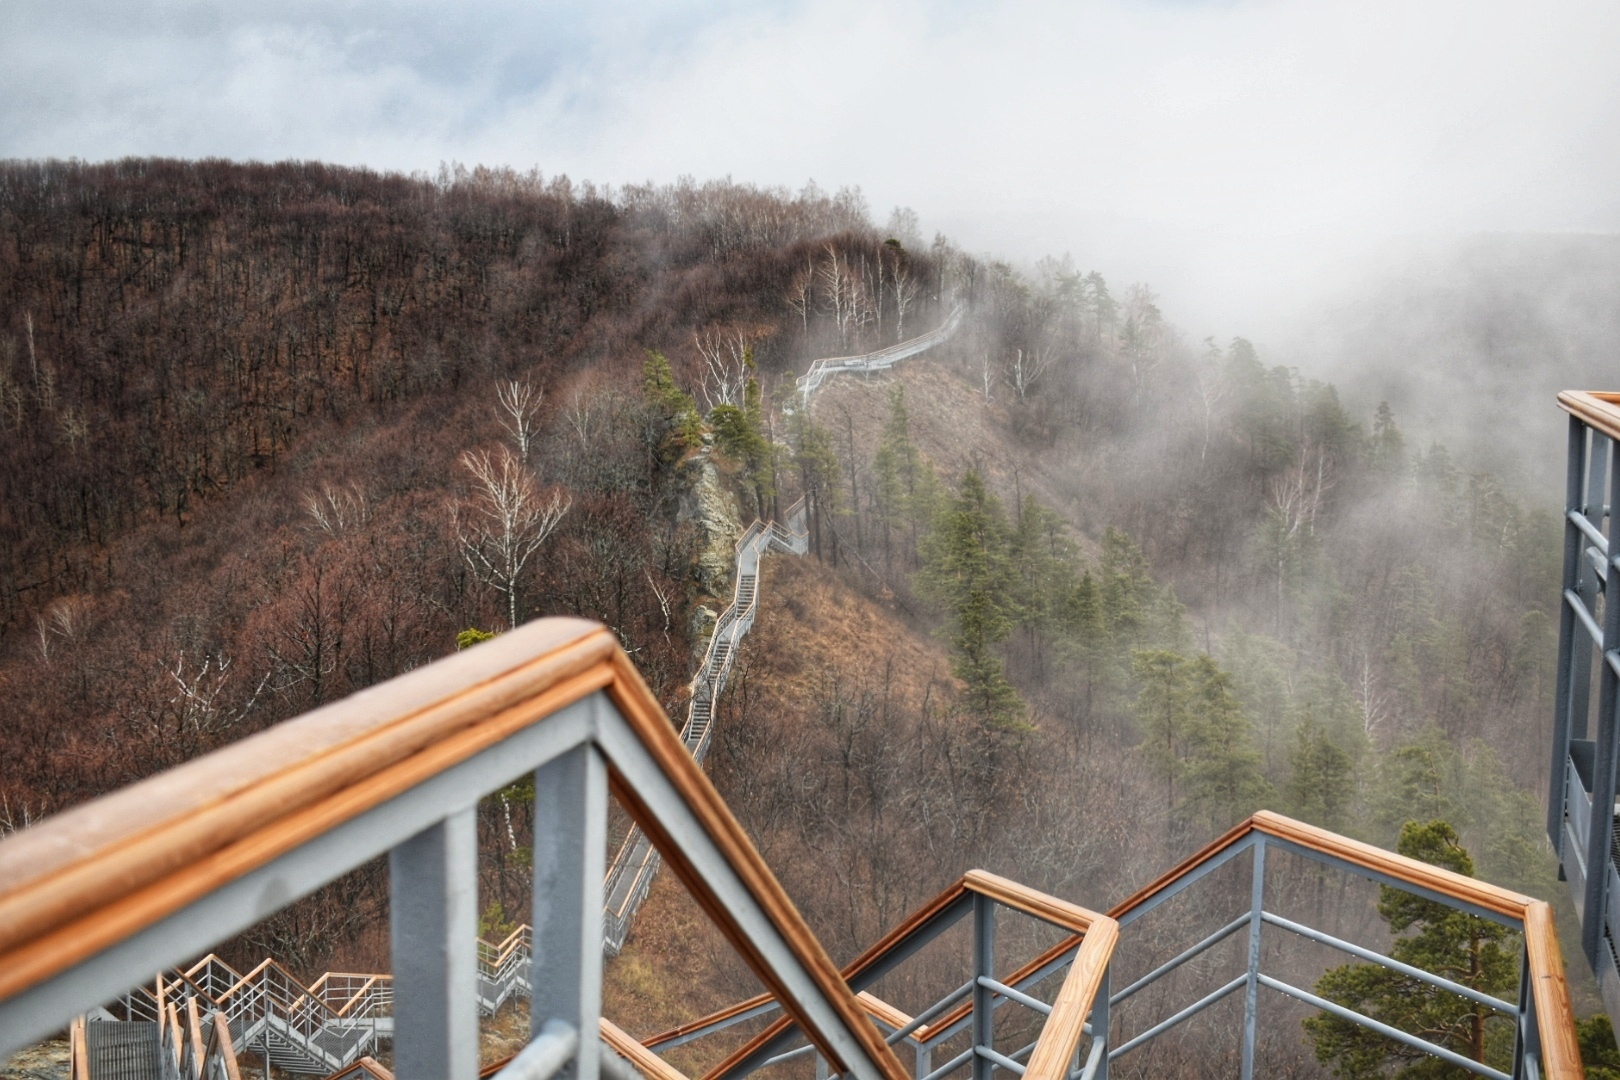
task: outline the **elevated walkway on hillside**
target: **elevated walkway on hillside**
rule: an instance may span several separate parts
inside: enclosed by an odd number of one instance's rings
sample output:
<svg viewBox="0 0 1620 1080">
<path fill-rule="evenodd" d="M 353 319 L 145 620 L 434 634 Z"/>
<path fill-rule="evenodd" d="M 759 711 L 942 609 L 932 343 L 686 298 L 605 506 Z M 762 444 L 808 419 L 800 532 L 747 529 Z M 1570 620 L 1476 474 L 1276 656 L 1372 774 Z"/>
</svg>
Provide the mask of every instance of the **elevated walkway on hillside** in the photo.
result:
<svg viewBox="0 0 1620 1080">
<path fill-rule="evenodd" d="M 801 497 L 783 514 L 784 522 L 754 520 L 736 544 L 732 602 L 717 616 L 704 657 L 692 679 L 682 739 L 696 761 L 702 764 L 710 744 L 714 712 L 744 637 L 752 627 L 758 606 L 759 561 L 770 551 L 803 556 L 809 552 L 806 501 Z M 632 827 L 610 862 L 605 888 L 604 943 L 609 955 L 617 955 L 624 943 L 635 915 L 646 896 L 660 863 L 654 846 L 639 828 Z M 890 369 L 901 360 L 916 356 L 950 339 L 960 327 L 966 309 L 956 305 L 940 327 L 896 345 L 859 355 L 817 360 L 797 382 L 800 401 L 807 409 L 817 389 L 840 373 L 865 373 Z"/>
</svg>

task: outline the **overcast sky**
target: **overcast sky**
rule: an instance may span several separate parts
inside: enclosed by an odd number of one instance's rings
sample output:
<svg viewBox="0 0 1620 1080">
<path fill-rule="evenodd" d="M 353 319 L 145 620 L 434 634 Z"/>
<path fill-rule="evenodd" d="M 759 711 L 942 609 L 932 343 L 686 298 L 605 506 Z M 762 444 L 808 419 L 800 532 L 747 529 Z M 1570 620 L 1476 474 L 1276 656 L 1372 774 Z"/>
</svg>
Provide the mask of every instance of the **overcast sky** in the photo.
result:
<svg viewBox="0 0 1620 1080">
<path fill-rule="evenodd" d="M 1167 313 L 1194 337 L 1235 332 L 1398 237 L 1488 231 L 1620 232 L 1620 5 L 1608 0 L 1341 0 L 901 2 L 834 0 L 612 4 L 501 0 L 186 2 L 179 0 L 0 0 L 0 156 L 310 158 L 399 170 L 435 170 L 441 161 L 500 164 L 610 183 L 724 175 L 763 184 L 861 185 L 880 224 L 898 203 L 970 249 L 1025 260 L 1064 251 L 1122 284 L 1145 279 L 1161 292 Z"/>
</svg>

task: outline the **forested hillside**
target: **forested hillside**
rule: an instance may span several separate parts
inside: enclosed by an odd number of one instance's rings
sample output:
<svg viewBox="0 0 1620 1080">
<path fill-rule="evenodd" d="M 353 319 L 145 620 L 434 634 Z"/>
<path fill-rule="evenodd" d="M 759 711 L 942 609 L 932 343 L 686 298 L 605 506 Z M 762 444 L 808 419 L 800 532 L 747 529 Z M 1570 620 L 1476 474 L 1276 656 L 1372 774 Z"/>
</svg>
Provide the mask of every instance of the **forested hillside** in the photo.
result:
<svg viewBox="0 0 1620 1080">
<path fill-rule="evenodd" d="M 0 768 L 5 825 L 21 824 L 447 653 L 461 631 L 567 612 L 607 622 L 674 712 L 717 580 L 713 484 L 747 517 L 808 497 L 813 562 L 768 567 L 764 614 L 719 715 L 714 777 L 833 952 L 846 957 L 945 881 L 978 864 L 1101 909 L 1254 809 L 1267 806 L 1392 847 L 1407 819 L 1451 821 L 1491 880 L 1554 896 L 1537 824 L 1555 639 L 1556 493 L 1511 491 L 1404 424 L 1399 400 L 1358 416 L 1328 386 L 1239 340 L 1193 344 L 1162 321 L 1152 291 L 1058 259 L 1026 272 L 920 239 L 907 212 L 876 228 L 856 192 L 791 194 L 726 183 L 604 190 L 485 170 L 410 179 L 325 166 L 134 161 L 0 166 Z M 364 951 L 382 899 L 364 874 L 249 940 L 310 971 Z M 812 358 L 873 349 L 935 326 L 959 303 L 968 321 L 953 341 L 879 379 L 833 382 L 809 410 L 793 407 L 792 378 Z M 516 789 L 485 807 L 491 927 L 527 904 Z M 1376 926 L 1370 901 L 1333 900 L 1350 927 Z"/>
</svg>

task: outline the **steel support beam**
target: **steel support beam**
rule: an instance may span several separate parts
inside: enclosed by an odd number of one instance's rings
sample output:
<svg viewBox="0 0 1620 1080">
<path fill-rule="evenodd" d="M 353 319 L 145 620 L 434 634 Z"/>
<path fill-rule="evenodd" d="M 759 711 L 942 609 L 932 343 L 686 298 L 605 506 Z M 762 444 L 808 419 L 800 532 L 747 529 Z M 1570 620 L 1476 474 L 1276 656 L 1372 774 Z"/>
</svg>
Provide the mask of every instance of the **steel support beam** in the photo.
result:
<svg viewBox="0 0 1620 1080">
<path fill-rule="evenodd" d="M 595 745 L 584 744 L 542 766 L 535 775 L 531 997 L 531 1030 L 538 1030 L 550 1020 L 560 1020 L 581 1032 L 598 1031 L 603 965 L 602 924 L 607 795 L 606 765 Z M 571 1075 L 576 1080 L 598 1080 L 600 1039 L 582 1037 Z"/>
<path fill-rule="evenodd" d="M 1263 834 L 1257 841 L 1253 849 L 1250 916 L 1241 1067 L 1242 1080 L 1253 1080 L 1258 1003 L 1259 972 L 1262 938 L 1265 873 L 1266 841 Z"/>
<path fill-rule="evenodd" d="M 991 1080 L 995 1062 L 982 1051 L 993 1051 L 994 992 L 985 981 L 994 978 L 995 903 L 988 897 L 976 893 L 973 898 L 973 965 L 974 985 L 972 993 L 973 1006 L 971 1040 L 976 1051 L 972 1064 L 973 1080 Z"/>
<path fill-rule="evenodd" d="M 1564 856 L 1562 825 L 1566 797 L 1564 759 L 1568 755 L 1570 739 L 1586 738 L 1586 717 L 1584 711 L 1576 718 L 1574 692 L 1577 646 L 1575 614 L 1568 601 L 1559 606 L 1559 650 L 1555 681 L 1555 710 L 1547 826 L 1555 851 Z M 1580 584 L 1582 535 L 1571 516 L 1582 512 L 1588 428 L 1572 414 L 1568 421 L 1568 436 L 1564 534 L 1564 548 L 1561 595 L 1578 590 Z"/>
<path fill-rule="evenodd" d="M 1597 970 L 1607 916 L 1606 907 L 1616 790 L 1617 753 L 1620 749 L 1615 712 L 1617 683 L 1612 669 L 1606 662 L 1600 668 L 1600 690 L 1593 771 L 1592 808 L 1586 856 L 1587 875 L 1582 925 L 1582 946 L 1593 969 Z M 1587 516 L 1602 527 L 1606 468 L 1613 443 L 1593 430 L 1589 474 Z M 1608 603 L 1607 584 L 1592 572 L 1585 559 L 1579 559 L 1583 582 L 1594 600 L 1600 591 L 1604 593 L 1605 648 L 1612 648 L 1620 638 L 1620 604 Z M 1572 699 L 1583 716 L 1590 682 L 1591 647 L 1578 648 L 1576 655 L 1586 661 L 1573 672 Z M 1611 503 L 1620 487 L 1620 469 L 1615 469 L 1609 487 L 1617 490 L 1609 492 Z M 1611 554 L 1620 545 L 1610 544 Z"/>
<path fill-rule="evenodd" d="M 394 1071 L 399 1080 L 477 1080 L 478 1068 L 477 955 L 477 843 L 475 806 L 467 806 L 394 848 L 390 854 L 391 897 L 390 912 L 394 977 Z"/>
</svg>

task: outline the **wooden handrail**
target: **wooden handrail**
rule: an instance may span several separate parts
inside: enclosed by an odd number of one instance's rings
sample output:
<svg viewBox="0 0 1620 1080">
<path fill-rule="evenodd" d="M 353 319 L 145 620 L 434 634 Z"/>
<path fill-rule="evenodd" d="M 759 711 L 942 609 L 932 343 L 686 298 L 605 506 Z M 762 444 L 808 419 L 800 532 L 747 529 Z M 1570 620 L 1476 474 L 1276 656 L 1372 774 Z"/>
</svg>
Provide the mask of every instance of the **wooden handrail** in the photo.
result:
<svg viewBox="0 0 1620 1080">
<path fill-rule="evenodd" d="M 57 972 L 373 807 L 615 679 L 608 660 L 619 647 L 608 630 L 582 620 L 562 619 L 536 622 L 441 662 L 371 688 L 0 840 L 0 1000 Z"/>
<path fill-rule="evenodd" d="M 1098 942 L 1090 958 L 1099 981 L 1119 931 L 1114 920 L 983 870 L 972 870 L 917 909 L 841 970 L 845 981 L 852 980 L 885 958 L 889 953 L 967 893 L 982 895 L 1013 909 L 1077 932 L 1068 949 L 1088 939 L 1088 931 L 1099 926 Z M 741 1063 L 787 1030 L 794 1020 L 783 1015 L 705 1074 L 704 1080 L 712 1080 Z M 650 1046 L 768 1001 L 770 995 L 763 995 L 649 1040 Z M 871 999 L 867 1012 L 877 1017 L 905 1015 L 874 995 L 860 995 Z M 1072 1001 L 1085 1000 L 1086 1006 L 1079 1023 L 1084 1024 L 1096 986 L 1085 991 L 1082 980 L 1071 993 Z M 928 1026 L 938 1032 L 972 1007 L 968 1001 Z M 1060 1043 L 1066 1038 L 1066 1021 L 1053 1030 Z"/>
<path fill-rule="evenodd" d="M 1056 997 L 1025 1070 L 1024 1080 L 1065 1080 L 1084 1033 L 1083 1029 L 1089 1017 L 1118 938 L 1119 930 L 1117 921 L 1105 916 L 1093 916 L 1084 934 L 1084 938 Z"/>
<path fill-rule="evenodd" d="M 1084 934 L 1100 916 L 1077 905 L 1043 893 L 1008 879 L 980 870 L 970 870 L 963 877 L 962 884 L 968 891 L 985 896 L 1005 906 L 1079 934 Z"/>
<path fill-rule="evenodd" d="M 214 1035 L 226 1070 L 227 1080 L 240 1080 L 239 1068 L 229 1023 L 224 1013 L 216 1010 L 212 1015 L 214 1022 Z"/>
<path fill-rule="evenodd" d="M 1558 403 L 1561 408 L 1612 439 L 1620 439 L 1620 393 L 1591 391 L 1563 391 L 1558 396 Z"/>
<path fill-rule="evenodd" d="M 1156 893 L 1258 831 L 1416 887 L 1450 896 L 1523 923 L 1527 959 L 1542 1042 L 1543 1075 L 1551 1080 L 1583 1076 L 1574 1030 L 1574 1018 L 1551 909 L 1542 901 L 1268 811 L 1260 810 L 1108 910 L 1107 921 L 1118 935 L 1118 920 Z M 1021 903 L 1021 894 L 1045 895 L 981 871 L 971 871 L 880 939 L 843 970 L 849 979 L 884 956 L 915 927 L 968 888 L 1063 926 L 1057 909 L 1050 916 Z M 1013 986 L 1073 950 L 1084 950 L 1087 935 L 1074 932 L 1013 971 L 1005 980 Z M 771 1001 L 773 995 L 763 994 L 652 1037 L 646 1045 L 653 1046 Z M 932 1030 L 943 1030 L 961 1021 L 972 1010 L 971 1002 L 964 1002 L 933 1021 Z M 786 1028 L 789 1021 L 780 1018 L 749 1044 L 760 1044 Z M 1620 420 L 1620 394 L 1614 394 L 1616 415 Z M 743 1057 L 741 1050 L 728 1059 Z"/>
<path fill-rule="evenodd" d="M 689 753 L 643 680 L 608 629 L 582 619 L 539 619 L 491 641 L 304 715 L 0 841 L 0 1001 L 10 998 L 156 923 L 305 843 L 404 793 L 596 691 L 605 691 L 631 734 L 675 793 L 867 1060 L 891 1080 L 907 1075 L 749 838 Z M 723 901 L 614 768 L 609 756 L 609 787 L 768 989 L 782 1000 L 836 1070 L 848 1070 Z"/>
<path fill-rule="evenodd" d="M 1583 1069 L 1561 951 L 1550 905 L 1543 901 L 1533 901 L 1527 906 L 1524 917 L 1524 935 L 1531 989 L 1541 1041 L 1543 1075 L 1552 1079 L 1583 1076 Z"/>
<path fill-rule="evenodd" d="M 86 1017 L 82 1014 L 74 1018 L 70 1026 L 70 1080 L 91 1080 L 89 1067 L 86 1022 Z"/>
<path fill-rule="evenodd" d="M 1510 918 L 1523 919 L 1526 908 L 1535 901 L 1531 897 L 1409 857 L 1401 855 L 1268 811 L 1259 811 L 1250 820 L 1255 830 L 1388 876 L 1405 884 L 1443 894 Z"/>
<path fill-rule="evenodd" d="M 665 1062 L 606 1018 L 600 1018 L 599 1023 L 601 1037 L 614 1052 L 629 1060 L 646 1080 L 689 1080 L 686 1076 Z"/>
</svg>

